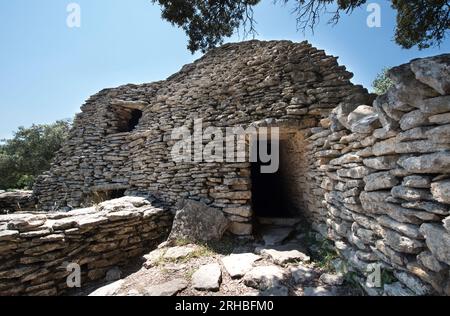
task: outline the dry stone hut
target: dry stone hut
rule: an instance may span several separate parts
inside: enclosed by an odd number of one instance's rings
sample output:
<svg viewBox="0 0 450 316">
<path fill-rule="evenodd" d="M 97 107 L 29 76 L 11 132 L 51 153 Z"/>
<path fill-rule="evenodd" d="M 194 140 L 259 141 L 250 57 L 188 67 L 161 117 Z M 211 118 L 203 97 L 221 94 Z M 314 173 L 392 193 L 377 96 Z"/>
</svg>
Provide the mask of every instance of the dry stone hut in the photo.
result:
<svg viewBox="0 0 450 316">
<path fill-rule="evenodd" d="M 239 235 L 252 234 L 252 214 L 258 215 L 258 209 L 252 208 L 252 198 L 256 205 L 268 203 L 273 204 L 261 210 L 266 215 L 291 215 L 290 211 L 307 211 L 318 215 L 326 212 L 320 201 L 324 190 L 320 188 L 323 172 L 318 169 L 317 163 L 337 153 L 337 148 L 310 158 L 306 138 L 322 129 L 320 121 L 342 102 L 353 108 L 361 104 L 370 104 L 373 100 L 366 90 L 350 83 L 351 74 L 332 57 L 306 43 L 299 44 L 286 41 L 261 42 L 252 41 L 238 44 L 229 44 L 214 50 L 193 64 L 187 65 L 178 73 L 164 81 L 145 85 L 129 85 L 102 91 L 88 100 L 76 118 L 70 139 L 59 154 L 50 172 L 40 179 L 35 190 L 42 208 L 47 210 L 69 206 L 75 208 L 93 203 L 97 198 L 104 199 L 117 197 L 124 194 L 149 194 L 171 206 L 183 198 L 198 199 L 227 213 L 233 223 L 231 231 Z M 174 142 L 170 136 L 174 128 L 187 125 L 193 128 L 193 119 L 202 119 L 204 127 L 267 126 L 281 126 L 280 169 L 276 175 L 263 177 L 248 163 L 175 163 L 170 155 Z M 272 203 L 266 198 L 269 193 L 275 197 Z M 290 205 L 281 205 L 284 201 Z"/>
<path fill-rule="evenodd" d="M 34 190 L 41 211 L 78 208 L 126 195 L 151 197 L 150 201 L 131 198 L 125 211 L 116 208 L 114 200 L 100 203 L 99 207 L 65 213 L 0 215 L 0 294 L 60 293 L 64 289 L 65 279 L 55 279 L 56 266 L 68 258 L 84 264 L 83 268 L 91 280 L 102 278 L 107 267 L 137 255 L 158 237 L 165 236 L 171 221 L 166 209 L 176 210 L 179 199 L 194 199 L 224 212 L 232 223 L 229 229 L 234 235 L 251 236 L 255 216 L 287 217 L 301 215 L 308 219 L 314 229 L 333 242 L 337 251 L 354 269 L 366 275 L 374 263 L 392 270 L 399 282 L 381 288 L 381 293 L 408 295 L 450 294 L 450 54 L 419 59 L 392 69 L 388 74 L 395 84 L 386 95 L 376 97 L 349 81 L 352 75 L 332 57 L 306 43 L 251 41 L 217 48 L 164 81 L 141 85 L 128 85 L 102 91 L 88 100 L 77 117 L 69 140 L 58 154 L 50 171 L 39 178 Z M 186 126 L 193 132 L 195 119 L 202 119 L 204 127 L 264 126 L 280 128 L 280 166 L 276 174 L 262 174 L 259 167 L 264 161 L 179 163 L 172 160 L 171 151 L 175 143 L 171 136 L 174 128 Z M 370 294 L 380 294 L 379 289 L 368 289 Z"/>
</svg>

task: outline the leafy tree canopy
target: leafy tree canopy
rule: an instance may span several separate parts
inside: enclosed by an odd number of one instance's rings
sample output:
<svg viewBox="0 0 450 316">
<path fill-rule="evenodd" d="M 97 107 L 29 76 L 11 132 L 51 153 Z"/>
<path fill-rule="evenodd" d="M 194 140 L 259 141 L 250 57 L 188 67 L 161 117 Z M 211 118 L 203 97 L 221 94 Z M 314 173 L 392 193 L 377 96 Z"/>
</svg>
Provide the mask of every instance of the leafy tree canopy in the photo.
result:
<svg viewBox="0 0 450 316">
<path fill-rule="evenodd" d="M 381 73 L 379 73 L 373 82 L 372 87 L 374 88 L 374 92 L 379 95 L 385 94 L 394 84 L 392 80 L 391 79 L 387 77 L 387 73 L 389 69 L 390 68 L 384 68 Z"/>
<path fill-rule="evenodd" d="M 3 140 L 0 146 L 0 189 L 4 190 L 9 189 L 15 189 L 30 188 L 32 185 L 36 176 L 49 169 L 51 161 L 64 142 L 67 138 L 71 123 L 69 120 L 61 120 L 52 124 L 40 125 L 33 125 L 29 128 L 20 127 L 12 139 Z"/>
<path fill-rule="evenodd" d="M 252 8 L 262 0 L 150 0 L 162 7 L 162 17 L 174 25 L 182 28 L 189 37 L 188 49 L 192 52 L 201 50 L 203 52 L 222 43 L 224 38 L 231 36 L 236 29 L 243 26 L 245 34 L 256 33 Z M 391 7 L 397 11 L 397 25 L 395 35 L 395 41 L 404 48 L 410 48 L 417 46 L 422 49 L 441 44 L 445 38 L 450 27 L 450 0 L 391 0 Z M 294 2 L 298 28 L 304 31 L 309 27 L 313 30 L 320 20 L 321 15 L 328 13 L 332 14 L 329 22 L 333 24 L 338 22 L 342 13 L 350 14 L 357 8 L 367 3 L 369 0 L 274 0 L 274 3 L 283 3 Z"/>
</svg>

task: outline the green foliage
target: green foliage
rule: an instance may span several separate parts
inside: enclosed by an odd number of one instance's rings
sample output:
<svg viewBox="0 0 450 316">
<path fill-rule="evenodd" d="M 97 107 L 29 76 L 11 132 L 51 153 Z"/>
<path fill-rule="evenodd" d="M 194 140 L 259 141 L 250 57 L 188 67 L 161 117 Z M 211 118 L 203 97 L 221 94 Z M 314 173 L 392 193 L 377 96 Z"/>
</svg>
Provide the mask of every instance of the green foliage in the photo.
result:
<svg viewBox="0 0 450 316">
<path fill-rule="evenodd" d="M 65 120 L 63 121 L 58 121 L 52 124 L 40 125 L 34 125 L 29 128 L 20 127 L 12 139 L 4 140 L 0 147 L 0 189 L 18 189 L 31 188 L 36 176 L 49 169 L 51 161 L 66 139 L 71 125 L 70 121 Z"/>
<path fill-rule="evenodd" d="M 330 271 L 334 269 L 333 265 L 333 261 L 340 257 L 339 256 L 336 251 L 331 240 L 325 239 L 318 240 L 315 236 L 317 235 L 311 231 L 304 230 L 307 231 L 304 240 L 305 244 L 309 245 L 313 261 L 317 264 L 317 266 L 325 270 Z"/>
<path fill-rule="evenodd" d="M 162 9 L 162 18 L 174 25 L 183 29 L 189 37 L 188 49 L 192 52 L 199 51 L 204 52 L 222 43 L 224 38 L 231 36 L 235 30 L 244 27 L 244 35 L 251 34 L 256 34 L 255 23 L 253 16 L 253 8 L 262 0 L 150 0 L 155 4 L 159 4 Z M 417 45 L 421 49 L 438 45 L 443 42 L 450 27 L 450 4 L 448 0 L 392 0 L 392 8 L 397 11 L 397 25 L 395 38 L 396 42 L 404 48 L 410 48 Z M 297 28 L 304 30 L 309 27 L 313 30 L 319 22 L 322 15 L 332 13 L 329 22 L 333 24 L 338 22 L 342 13 L 350 14 L 356 9 L 367 3 L 367 0 L 275 0 L 272 2 L 285 4 L 291 2 L 295 3 L 294 12 L 297 18 Z"/>
<path fill-rule="evenodd" d="M 382 72 L 378 74 L 372 85 L 374 89 L 374 92 L 379 95 L 385 94 L 394 84 L 392 80 L 387 77 L 388 68 L 384 68 Z"/>
<path fill-rule="evenodd" d="M 450 0 L 392 0 L 392 7 L 397 10 L 397 27 L 395 37 L 395 41 L 404 48 L 411 48 L 417 45 L 420 49 L 424 49 L 441 44 L 445 38 L 447 32 L 450 28 Z"/>
<path fill-rule="evenodd" d="M 188 49 L 192 52 L 200 50 L 204 52 L 209 49 L 223 43 L 223 38 L 231 36 L 236 28 L 248 21 L 253 21 L 252 12 L 252 7 L 260 2 L 260 0 L 212 0 L 208 1 L 202 0 L 150 0 L 154 3 L 158 3 L 162 8 L 162 18 L 168 21 L 173 25 L 180 27 L 184 30 L 189 37 Z"/>
</svg>

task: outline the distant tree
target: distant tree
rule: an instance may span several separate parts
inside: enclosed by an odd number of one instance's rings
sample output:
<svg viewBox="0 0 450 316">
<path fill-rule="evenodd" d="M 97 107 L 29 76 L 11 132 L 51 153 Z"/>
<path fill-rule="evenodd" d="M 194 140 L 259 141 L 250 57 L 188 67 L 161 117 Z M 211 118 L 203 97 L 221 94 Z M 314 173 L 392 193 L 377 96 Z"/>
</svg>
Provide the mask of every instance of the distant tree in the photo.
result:
<svg viewBox="0 0 450 316">
<path fill-rule="evenodd" d="M 52 124 L 40 125 L 33 125 L 29 128 L 20 127 L 12 139 L 3 140 L 3 144 L 0 145 L 0 189 L 16 189 L 31 188 L 36 176 L 49 169 L 51 161 L 54 157 L 56 152 L 60 149 L 63 143 L 67 138 L 71 123 L 69 120 L 61 120 Z"/>
<path fill-rule="evenodd" d="M 224 38 L 231 36 L 235 30 L 242 26 L 245 34 L 256 34 L 253 8 L 262 0 L 150 0 L 162 6 L 162 18 L 183 29 L 189 37 L 188 49 L 192 52 L 201 50 L 203 52 L 222 43 Z M 441 44 L 445 38 L 450 27 L 450 0 L 391 0 L 391 7 L 397 11 L 397 25 L 395 37 L 395 41 L 404 48 L 410 48 L 417 45 L 421 49 Z M 356 9 L 368 2 L 368 0 L 274 0 L 273 3 L 282 3 L 295 2 L 294 12 L 297 17 L 297 27 L 304 31 L 309 27 L 313 30 L 319 22 L 322 15 L 331 13 L 330 23 L 334 24 L 338 22 L 342 13 L 350 14 Z"/>
<path fill-rule="evenodd" d="M 384 68 L 376 77 L 376 78 L 373 82 L 372 87 L 374 88 L 374 92 L 379 95 L 385 94 L 389 89 L 391 87 L 394 85 L 393 81 L 389 78 L 387 77 L 387 73 L 389 69 L 390 68 Z"/>
</svg>

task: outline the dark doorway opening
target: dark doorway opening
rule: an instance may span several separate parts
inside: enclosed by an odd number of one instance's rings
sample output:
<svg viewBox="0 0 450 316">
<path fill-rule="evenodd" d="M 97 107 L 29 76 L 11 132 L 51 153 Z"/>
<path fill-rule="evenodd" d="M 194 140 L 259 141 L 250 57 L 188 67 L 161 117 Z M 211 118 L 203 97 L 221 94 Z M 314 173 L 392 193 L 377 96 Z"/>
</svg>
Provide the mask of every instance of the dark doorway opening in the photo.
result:
<svg viewBox="0 0 450 316">
<path fill-rule="evenodd" d="M 264 164 L 259 160 L 251 165 L 252 189 L 252 204 L 256 217 L 273 217 L 278 218 L 289 217 L 291 216 L 289 190 L 287 187 L 288 183 L 285 178 L 286 173 L 280 165 L 276 173 L 263 173 L 261 168 Z M 269 139 L 268 144 L 268 153 L 274 159 L 272 152 L 272 143 Z M 279 141 L 279 146 L 281 146 L 283 142 Z"/>
<path fill-rule="evenodd" d="M 143 115 L 142 111 L 135 109 L 131 111 L 131 117 L 128 123 L 127 130 L 129 132 L 133 131 L 135 129 Z"/>
</svg>

